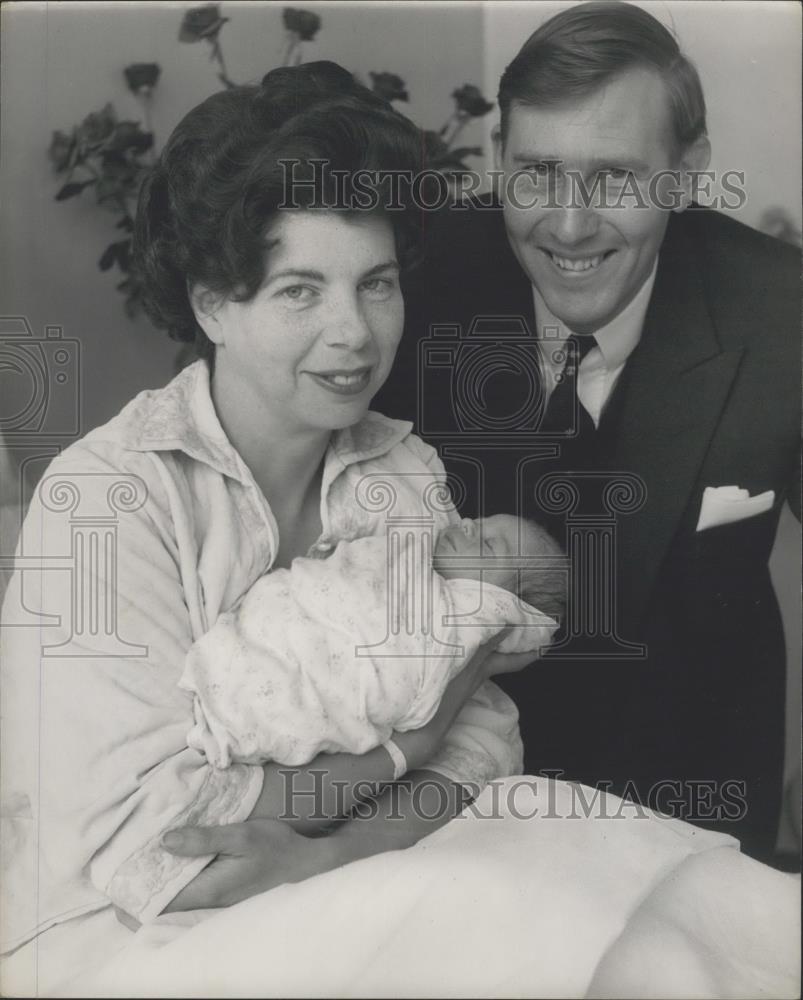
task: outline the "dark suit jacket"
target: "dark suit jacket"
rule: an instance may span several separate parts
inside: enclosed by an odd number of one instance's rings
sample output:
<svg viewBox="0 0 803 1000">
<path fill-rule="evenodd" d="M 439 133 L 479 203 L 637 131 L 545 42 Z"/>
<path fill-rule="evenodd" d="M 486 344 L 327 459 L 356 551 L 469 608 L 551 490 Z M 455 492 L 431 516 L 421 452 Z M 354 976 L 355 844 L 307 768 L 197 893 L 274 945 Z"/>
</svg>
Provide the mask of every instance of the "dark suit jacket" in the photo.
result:
<svg viewBox="0 0 803 1000">
<path fill-rule="evenodd" d="M 799 503 L 800 379 L 800 256 L 797 251 L 717 213 L 697 208 L 670 218 L 641 341 L 628 363 L 602 420 L 592 468 L 636 473 L 647 490 L 640 510 L 617 517 L 615 550 L 616 632 L 624 641 L 646 645 L 646 659 L 594 660 L 549 658 L 502 682 L 519 705 L 528 772 L 555 769 L 586 784 L 604 783 L 663 811 L 732 833 L 757 857 L 769 854 L 775 839 L 780 804 L 784 738 L 785 651 L 779 613 L 767 565 L 784 499 Z M 540 473 L 561 468 L 561 457 L 530 462 L 526 435 L 505 419 L 523 390 L 510 373 L 488 381 L 474 401 L 498 418 L 489 448 L 461 449 L 454 394 L 471 390 L 448 381 L 439 365 L 420 365 L 421 341 L 432 340 L 431 324 L 454 325 L 464 339 L 477 317 L 521 317 L 529 337 L 534 329 L 532 288 L 509 248 L 499 210 L 474 207 L 429 219 L 429 252 L 424 264 L 406 282 L 407 323 L 396 366 L 374 407 L 388 414 L 413 420 L 422 436 L 440 448 L 447 467 L 462 484 L 464 510 L 469 513 L 507 509 L 545 520 L 533 497 Z M 695 532 L 704 487 L 731 485 L 747 488 L 752 496 L 773 489 L 776 501 L 768 513 L 702 532 Z M 511 460 L 519 472 L 515 494 L 499 489 L 510 477 Z M 440 329 L 437 343 L 448 346 L 450 333 Z"/>
</svg>

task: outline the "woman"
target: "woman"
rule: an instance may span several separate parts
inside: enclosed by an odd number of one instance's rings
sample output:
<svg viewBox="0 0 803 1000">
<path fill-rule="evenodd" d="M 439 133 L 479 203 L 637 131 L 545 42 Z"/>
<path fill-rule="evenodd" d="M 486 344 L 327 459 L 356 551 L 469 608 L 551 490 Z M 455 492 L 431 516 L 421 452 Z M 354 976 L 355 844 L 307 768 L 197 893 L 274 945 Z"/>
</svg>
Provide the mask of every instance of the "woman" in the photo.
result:
<svg viewBox="0 0 803 1000">
<path fill-rule="evenodd" d="M 120 952 L 93 988 L 95 993 L 213 993 L 204 962 L 214 957 L 218 976 L 246 975 L 246 992 L 377 992 L 365 960 L 382 955 L 390 962 L 384 989 L 404 993 L 445 967 L 443 990 L 509 991 L 586 990 L 599 962 L 649 889 L 699 851 L 734 853 L 725 839 L 650 816 L 617 827 L 616 846 L 605 847 L 608 827 L 576 814 L 570 786 L 531 778 L 496 803 L 487 789 L 466 822 L 444 824 L 462 805 L 463 789 L 518 772 L 520 751 L 514 707 L 487 679 L 527 660 L 483 649 L 450 685 L 434 719 L 422 729 L 395 737 L 407 764 L 409 786 L 394 785 L 398 761 L 382 746 L 361 757 L 332 754 L 296 771 L 236 764 L 218 772 L 187 746 L 192 700 L 176 687 L 187 649 L 271 567 L 285 567 L 328 537 L 326 493 L 337 476 L 390 478 L 396 488 L 394 514 L 433 517 L 436 528 L 458 518 L 453 509 L 427 507 L 423 494 L 443 480 L 439 458 L 403 425 L 367 412 L 392 363 L 404 315 L 398 274 L 416 250 L 416 215 L 389 208 L 393 192 L 376 181 L 374 211 L 351 211 L 358 170 L 416 169 L 419 146 L 414 128 L 333 64 L 314 64 L 270 73 L 261 87 L 235 89 L 211 97 L 178 125 L 142 193 L 135 236 L 151 317 L 179 340 L 194 340 L 201 358 L 163 390 L 142 394 L 52 464 L 29 511 L 20 543 L 24 556 L 82 556 L 90 574 L 19 573 L 10 588 L 3 619 L 10 626 L 40 611 L 39 628 L 5 628 L 4 737 L 15 750 L 14 770 L 4 778 L 9 831 L 4 989 L 9 992 L 93 991 L 86 975 Z M 354 503 L 352 533 L 382 533 L 387 513 Z M 531 807 L 536 795 L 546 795 L 549 823 L 516 823 Z M 359 804 L 362 812 L 327 836 L 312 837 Z M 602 992 L 618 975 L 615 952 L 596 984 Z M 489 941 L 498 955 L 495 963 L 469 961 Z M 522 965 L 522 947 L 535 938 L 541 947 Z M 388 853 L 440 828 L 411 851 Z M 333 172 L 316 177 L 314 161 L 328 161 Z M 260 947 L 273 943 L 267 968 Z M 553 795 L 567 808 L 549 811 Z"/>
<path fill-rule="evenodd" d="M 108 656 L 103 631 L 75 627 L 69 577 L 43 572 L 30 593 L 27 579 L 10 589 L 4 622 L 14 621 L 14 602 L 62 616 L 46 638 L 41 677 L 30 669 L 41 641 L 38 629 L 8 630 L 6 697 L 20 729 L 8 738 L 19 751 L 37 729 L 29 708 L 46 728 L 12 782 L 18 892 L 6 945 L 17 946 L 39 932 L 39 974 L 60 976 L 90 941 L 107 950 L 120 935 L 111 904 L 129 921 L 148 921 L 162 911 L 227 905 L 263 889 L 392 846 L 406 846 L 455 813 L 442 808 L 437 819 L 371 825 L 370 845 L 347 826 L 325 841 L 294 837 L 265 845 L 265 836 L 314 831 L 355 804 L 357 787 L 391 782 L 396 764 L 383 747 L 358 758 L 338 754 L 324 759 L 326 775 L 310 801 L 315 762 L 288 781 L 276 765 L 215 770 L 185 744 L 192 720 L 190 699 L 176 688 L 188 647 L 266 571 L 307 553 L 329 529 L 322 499 L 334 479 L 356 467 L 399 480 L 398 513 L 426 513 L 419 492 L 443 478 L 435 452 L 409 433 L 409 426 L 365 413 L 390 369 L 404 321 L 399 272 L 415 252 L 417 222 L 412 211 L 318 211 L 341 195 L 327 175 L 314 190 L 303 171 L 314 158 L 353 177 L 356 171 L 416 170 L 420 149 L 416 129 L 332 63 L 271 72 L 262 86 L 219 93 L 189 114 L 176 130 L 141 195 L 136 238 L 149 312 L 175 338 L 194 341 L 202 358 L 162 391 L 139 395 L 118 417 L 66 451 L 49 469 L 22 533 L 25 555 L 69 552 L 71 524 L 60 499 L 73 498 L 72 516 L 113 515 L 105 500 L 117 482 L 132 493 L 132 509 L 118 515 L 115 580 L 108 563 L 97 565 L 94 585 L 113 589 L 120 643 Z M 422 794 L 459 799 L 457 781 L 475 784 L 516 770 L 519 751 L 515 708 L 497 689 L 473 693 L 491 673 L 528 658 L 491 657 L 485 649 L 451 686 L 431 724 L 396 740 L 412 772 L 424 766 L 442 782 Z M 170 829 L 222 825 L 257 849 L 214 861 L 171 854 L 161 839 Z M 285 825 L 267 822 L 286 812 L 288 789 L 299 817 Z M 380 181 L 374 192 L 380 207 L 392 194 Z M 433 515 L 443 525 L 458 516 L 446 507 Z M 362 530 L 384 530 L 379 513 Z M 308 209 L 277 211 L 288 199 Z"/>
</svg>

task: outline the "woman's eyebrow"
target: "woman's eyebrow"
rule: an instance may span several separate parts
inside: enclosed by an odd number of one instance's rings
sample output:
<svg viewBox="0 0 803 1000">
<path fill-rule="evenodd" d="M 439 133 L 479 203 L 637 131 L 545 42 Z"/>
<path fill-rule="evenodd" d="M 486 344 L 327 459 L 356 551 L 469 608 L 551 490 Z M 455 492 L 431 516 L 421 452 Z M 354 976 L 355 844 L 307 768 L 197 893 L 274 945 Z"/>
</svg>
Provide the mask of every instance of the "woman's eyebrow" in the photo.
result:
<svg viewBox="0 0 803 1000">
<path fill-rule="evenodd" d="M 290 277 L 316 281 L 322 283 L 326 281 L 325 275 L 321 272 L 313 269 L 293 268 L 286 268 L 281 270 L 268 274 L 265 283 L 267 285 L 277 280 Z M 400 266 L 396 260 L 388 260 L 372 267 L 360 276 L 361 280 L 389 270 L 400 271 Z"/>
<path fill-rule="evenodd" d="M 362 275 L 362 279 L 368 278 L 380 273 L 390 270 L 397 272 L 400 272 L 400 264 L 394 259 L 392 259 L 374 266 L 367 271 Z"/>
<path fill-rule="evenodd" d="M 266 285 L 281 278 L 295 277 L 322 282 L 324 282 L 325 278 L 322 272 L 306 269 L 289 268 L 267 274 Z"/>
</svg>

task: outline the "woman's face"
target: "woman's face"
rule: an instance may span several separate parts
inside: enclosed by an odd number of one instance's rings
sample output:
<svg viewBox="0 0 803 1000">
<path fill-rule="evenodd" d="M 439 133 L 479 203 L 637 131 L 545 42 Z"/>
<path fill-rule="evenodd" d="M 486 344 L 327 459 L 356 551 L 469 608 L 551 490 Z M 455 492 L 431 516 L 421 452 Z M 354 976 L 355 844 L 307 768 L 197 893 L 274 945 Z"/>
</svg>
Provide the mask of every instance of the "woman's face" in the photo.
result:
<svg viewBox="0 0 803 1000">
<path fill-rule="evenodd" d="M 273 426 L 288 433 L 343 428 L 358 422 L 389 374 L 402 331 L 404 314 L 393 228 L 387 217 L 371 214 L 322 213 L 311 211 L 281 211 L 267 232 L 268 260 L 265 281 L 251 302 L 226 301 L 205 317 L 202 325 L 216 345 L 215 378 L 228 407 L 247 407 L 247 412 L 265 417 Z"/>
</svg>

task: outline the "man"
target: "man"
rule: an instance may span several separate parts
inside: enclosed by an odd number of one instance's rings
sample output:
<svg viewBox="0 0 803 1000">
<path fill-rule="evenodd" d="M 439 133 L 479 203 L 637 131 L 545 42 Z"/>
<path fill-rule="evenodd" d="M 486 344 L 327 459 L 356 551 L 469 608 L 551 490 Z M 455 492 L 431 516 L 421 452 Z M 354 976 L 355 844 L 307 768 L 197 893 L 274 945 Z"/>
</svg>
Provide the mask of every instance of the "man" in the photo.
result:
<svg viewBox="0 0 803 1000">
<path fill-rule="evenodd" d="M 503 205 L 484 199 L 431 221 L 431 252 L 406 289 L 407 327 L 395 369 L 375 408 L 414 420 L 420 433 L 438 446 L 463 493 L 466 513 L 507 509 L 548 522 L 574 558 L 572 641 L 504 685 L 518 703 L 528 771 L 562 771 L 567 778 L 601 786 L 681 818 L 734 833 L 748 853 L 769 860 L 777 834 L 783 763 L 785 656 L 780 618 L 767 567 L 782 504 L 799 501 L 799 253 L 695 202 L 695 174 L 708 165 L 705 106 L 698 75 L 662 24 L 634 5 L 585 3 L 558 14 L 535 32 L 504 73 L 499 90 L 501 124 L 494 137 Z M 545 488 L 555 475 L 575 488 L 573 509 Z M 589 559 L 584 547 L 605 537 L 612 550 Z M 592 574 L 607 557 L 615 567 L 607 585 Z M 610 506 L 617 482 L 631 498 Z M 452 363 L 451 389 L 442 371 Z M 582 597 L 586 580 L 597 590 Z"/>
</svg>

